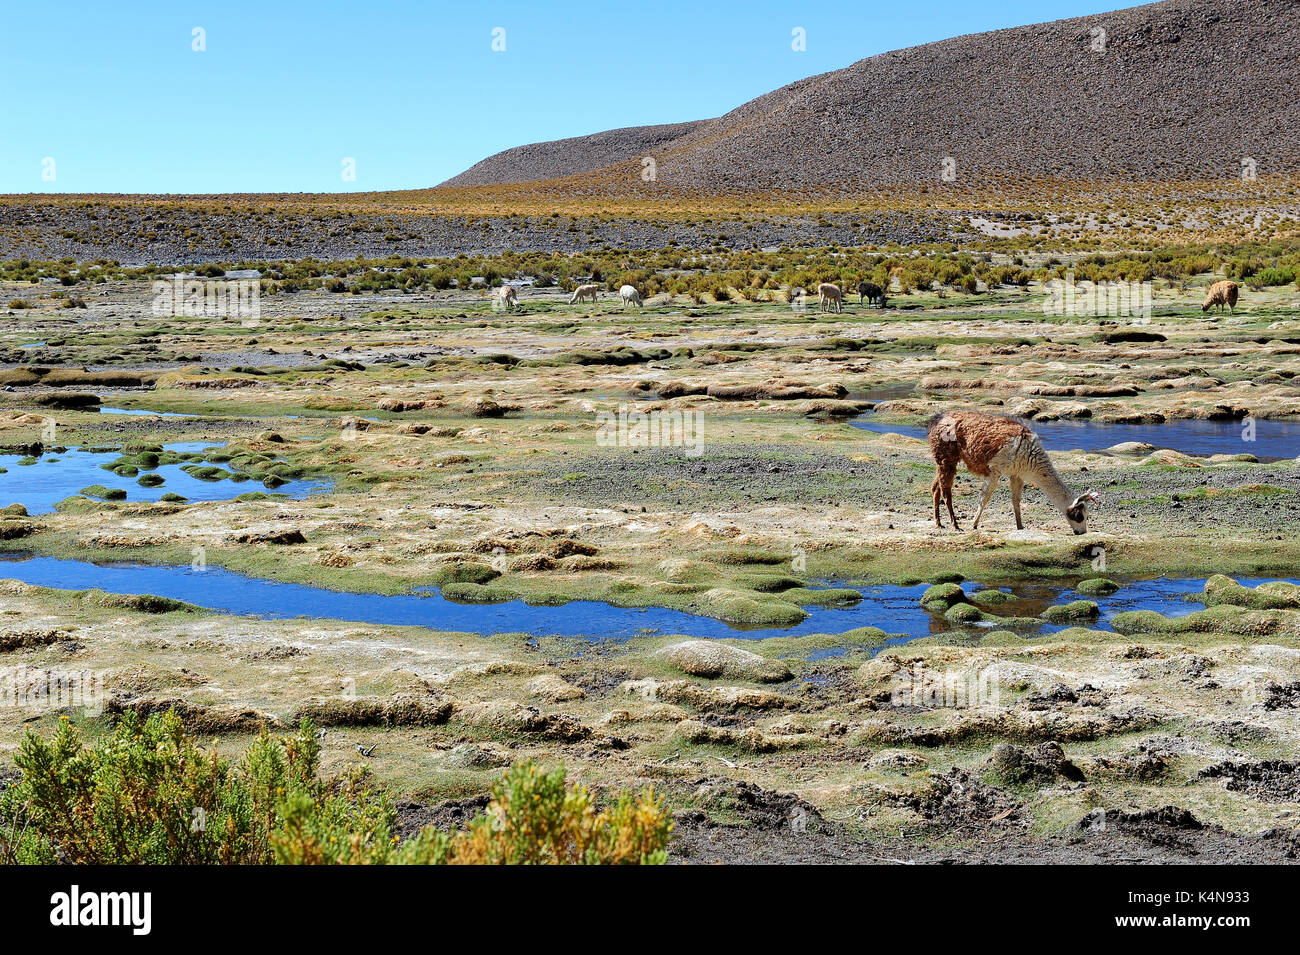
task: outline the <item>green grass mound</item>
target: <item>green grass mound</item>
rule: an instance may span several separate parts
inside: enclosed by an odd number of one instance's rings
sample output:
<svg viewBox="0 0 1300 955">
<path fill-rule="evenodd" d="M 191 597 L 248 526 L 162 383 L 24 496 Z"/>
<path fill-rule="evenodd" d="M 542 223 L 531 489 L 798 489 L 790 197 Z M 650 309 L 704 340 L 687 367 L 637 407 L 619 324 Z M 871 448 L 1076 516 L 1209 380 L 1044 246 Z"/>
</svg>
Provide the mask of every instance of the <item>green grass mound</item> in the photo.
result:
<svg viewBox="0 0 1300 955">
<path fill-rule="evenodd" d="M 1082 580 L 1074 589 L 1079 593 L 1087 597 L 1106 596 L 1110 595 L 1120 590 L 1120 585 L 1109 579 L 1099 577 Z"/>
<path fill-rule="evenodd" d="M 754 593 L 724 588 L 713 588 L 697 596 L 686 608 L 690 612 L 741 625 L 774 627 L 793 626 L 807 618 L 808 614 L 798 606 L 780 597 L 764 598 Z"/>
<path fill-rule="evenodd" d="M 802 606 L 837 607 L 851 607 L 861 602 L 862 594 L 858 591 L 846 588 L 814 588 L 798 587 L 783 591 L 779 594 L 780 598 Z"/>
<path fill-rule="evenodd" d="M 442 596 L 448 600 L 461 603 L 482 604 L 503 603 L 521 598 L 519 593 L 506 587 L 465 582 L 445 584 L 441 589 Z"/>
<path fill-rule="evenodd" d="M 499 577 L 500 573 L 488 565 L 474 561 L 464 561 L 445 564 L 435 572 L 430 582 L 435 586 L 441 587 L 456 583 L 484 584 Z"/>
<path fill-rule="evenodd" d="M 127 497 L 127 491 L 117 488 L 108 488 L 103 485 L 96 484 L 83 488 L 79 492 L 83 497 L 95 498 L 103 500 L 114 501 L 125 500 Z"/>
<path fill-rule="evenodd" d="M 1283 610 L 1247 610 L 1231 605 L 1222 605 L 1176 617 L 1168 617 L 1151 610 L 1131 611 L 1119 614 L 1110 622 L 1117 633 L 1129 635 L 1148 633 L 1165 634 L 1192 633 L 1220 634 L 1253 637 L 1264 637 L 1276 635 L 1300 636 L 1300 614 Z"/>
<path fill-rule="evenodd" d="M 106 608 L 130 610 L 150 614 L 161 614 L 175 612 L 193 612 L 202 611 L 200 607 L 180 600 L 149 594 L 114 594 L 94 590 L 85 592 L 86 596 L 99 606 Z"/>
<path fill-rule="evenodd" d="M 936 613 L 946 613 L 953 605 L 969 603 L 968 598 L 959 584 L 954 581 L 931 585 L 920 597 L 920 604 L 924 610 Z"/>
<path fill-rule="evenodd" d="M 990 616 L 973 604 L 967 603 L 957 603 L 947 608 L 944 613 L 945 620 L 957 625 L 965 625 L 974 624 L 986 621 Z"/>
<path fill-rule="evenodd" d="M 80 495 L 73 495 L 58 502 L 54 505 L 56 513 L 76 515 L 108 510 L 117 510 L 117 504 L 96 500 Z"/>
<path fill-rule="evenodd" d="M 1259 610 L 1300 608 L 1300 586 L 1283 581 L 1271 581 L 1262 583 L 1254 588 L 1245 587 L 1225 575 L 1215 575 L 1206 580 L 1202 594 L 1194 599 L 1208 607 L 1227 605 Z"/>
<path fill-rule="evenodd" d="M 1050 623 L 1062 623 L 1079 620 L 1096 619 L 1100 614 L 1099 607 L 1094 601 L 1078 600 L 1069 603 L 1048 607 L 1041 616 Z"/>
<path fill-rule="evenodd" d="M 209 481 L 218 481 L 232 477 L 234 473 L 225 469 L 208 465 L 189 464 L 182 466 L 181 470 L 198 480 Z"/>
</svg>

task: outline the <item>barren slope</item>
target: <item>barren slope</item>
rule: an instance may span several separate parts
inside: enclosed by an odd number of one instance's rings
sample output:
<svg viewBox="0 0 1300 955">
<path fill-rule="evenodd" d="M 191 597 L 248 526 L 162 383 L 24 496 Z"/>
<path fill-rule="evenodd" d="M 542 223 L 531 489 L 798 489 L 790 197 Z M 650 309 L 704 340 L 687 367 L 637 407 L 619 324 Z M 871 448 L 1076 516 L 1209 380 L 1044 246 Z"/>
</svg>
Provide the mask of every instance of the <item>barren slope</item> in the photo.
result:
<svg viewBox="0 0 1300 955">
<path fill-rule="evenodd" d="M 454 178 L 444 182 L 442 186 L 474 186 L 535 181 L 564 177 L 593 170 L 628 159 L 640 157 L 649 151 L 660 149 L 692 131 L 700 121 L 653 126 L 633 127 L 607 131 L 592 135 L 516 147 L 488 157 Z"/>
<path fill-rule="evenodd" d="M 838 195 L 869 188 L 940 182 L 944 159 L 952 156 L 958 181 L 988 183 L 1047 178 L 1074 180 L 1128 178 L 1156 181 L 1238 178 L 1244 156 L 1255 159 L 1259 176 L 1300 170 L 1300 112 L 1292 107 L 1300 91 L 1294 57 L 1300 36 L 1295 4 L 1286 0 L 1168 0 L 1112 13 L 961 37 L 864 59 L 842 70 L 809 78 L 760 97 L 715 120 L 694 124 L 657 148 L 651 130 L 625 130 L 523 148 L 491 157 L 450 182 L 481 185 L 607 168 L 577 178 L 575 185 L 599 184 L 622 192 L 639 181 L 640 156 L 649 151 L 658 159 L 658 186 L 705 194 L 767 190 Z M 610 163 L 613 142 L 633 154 Z"/>
</svg>

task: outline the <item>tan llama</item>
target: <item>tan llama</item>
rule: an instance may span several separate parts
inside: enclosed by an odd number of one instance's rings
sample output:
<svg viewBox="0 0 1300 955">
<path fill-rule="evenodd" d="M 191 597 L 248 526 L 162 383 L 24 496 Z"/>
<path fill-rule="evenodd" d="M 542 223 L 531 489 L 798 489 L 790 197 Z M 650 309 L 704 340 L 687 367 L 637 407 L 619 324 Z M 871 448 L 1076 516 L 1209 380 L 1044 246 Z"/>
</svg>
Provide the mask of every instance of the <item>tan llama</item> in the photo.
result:
<svg viewBox="0 0 1300 955">
<path fill-rule="evenodd" d="M 1203 312 L 1207 312 L 1211 307 L 1217 306 L 1220 313 L 1225 305 L 1233 311 L 1238 300 L 1239 288 L 1235 282 L 1227 281 L 1220 281 L 1212 284 L 1207 291 L 1207 296 L 1202 307 Z"/>
<path fill-rule="evenodd" d="M 973 527 L 977 529 L 984 510 L 1002 476 L 1009 477 L 1016 528 L 1023 529 L 1020 507 L 1022 488 L 1027 484 L 1038 487 L 1064 516 L 1076 535 L 1087 531 L 1087 503 L 1101 500 L 1092 490 L 1076 497 L 1062 482 L 1038 437 L 1030 428 L 1011 418 L 972 411 L 959 410 L 944 413 L 932 419 L 927 429 L 929 443 L 938 470 L 931 486 L 936 526 L 941 527 L 940 504 L 945 503 L 954 528 L 961 530 L 953 509 L 952 490 L 958 463 L 964 463 L 972 474 L 988 478 Z"/>
<path fill-rule="evenodd" d="M 589 297 L 593 303 L 597 301 L 601 286 L 597 284 L 587 284 L 576 287 L 568 303 L 571 305 L 581 301 Z"/>
<path fill-rule="evenodd" d="M 829 304 L 833 306 L 833 310 L 838 313 L 842 308 L 842 293 L 838 286 L 830 283 L 822 283 L 818 285 L 818 291 L 820 298 L 820 311 L 826 311 Z"/>
</svg>

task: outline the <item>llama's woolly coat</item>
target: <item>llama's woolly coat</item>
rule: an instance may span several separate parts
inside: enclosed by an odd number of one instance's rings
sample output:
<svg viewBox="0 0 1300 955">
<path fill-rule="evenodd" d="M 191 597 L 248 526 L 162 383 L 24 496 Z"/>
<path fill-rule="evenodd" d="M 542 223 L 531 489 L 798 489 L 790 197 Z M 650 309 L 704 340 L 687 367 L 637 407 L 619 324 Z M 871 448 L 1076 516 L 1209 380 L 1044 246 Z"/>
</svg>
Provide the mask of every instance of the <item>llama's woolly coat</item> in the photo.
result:
<svg viewBox="0 0 1300 955">
<path fill-rule="evenodd" d="M 864 299 L 873 302 L 879 301 L 881 307 L 884 308 L 886 300 L 884 290 L 878 285 L 872 282 L 862 281 L 857 286 L 857 291 L 860 297 L 860 304 Z"/>
<path fill-rule="evenodd" d="M 1033 431 L 1022 423 L 1012 418 L 960 410 L 947 412 L 932 418 L 927 427 L 928 442 L 937 465 L 944 470 L 956 467 L 957 463 L 963 463 L 971 473 L 986 478 L 990 473 L 990 463 L 1003 449 L 1018 444 L 1013 439 L 1026 438 L 1036 444 L 1037 438 Z"/>
<path fill-rule="evenodd" d="M 842 292 L 837 285 L 829 283 L 821 283 L 818 287 L 821 306 L 823 310 L 829 305 L 838 312 L 842 305 Z"/>
<path fill-rule="evenodd" d="M 1238 300 L 1239 288 L 1235 282 L 1229 281 L 1220 281 L 1212 284 L 1207 291 L 1207 296 L 1203 304 L 1203 311 L 1207 311 L 1212 307 L 1217 306 L 1221 307 L 1225 305 L 1231 309 L 1235 307 Z"/>
<path fill-rule="evenodd" d="M 590 298 L 594 301 L 597 299 L 601 286 L 597 284 L 588 284 L 579 286 L 575 289 L 569 301 L 570 305 L 585 298 Z"/>
</svg>

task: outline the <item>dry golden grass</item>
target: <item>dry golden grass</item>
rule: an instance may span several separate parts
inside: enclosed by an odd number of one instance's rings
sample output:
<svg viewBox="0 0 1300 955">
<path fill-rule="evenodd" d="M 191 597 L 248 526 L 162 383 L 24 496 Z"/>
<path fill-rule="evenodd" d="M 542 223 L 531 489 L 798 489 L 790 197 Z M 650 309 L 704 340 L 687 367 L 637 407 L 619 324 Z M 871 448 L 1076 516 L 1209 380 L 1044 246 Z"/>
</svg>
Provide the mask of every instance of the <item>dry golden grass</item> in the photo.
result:
<svg viewBox="0 0 1300 955">
<path fill-rule="evenodd" d="M 241 210 L 251 214 L 284 211 L 310 212 L 321 215 L 370 213 L 445 216 L 566 216 L 603 219 L 646 218 L 687 221 L 717 216 L 735 218 L 828 214 L 843 215 L 890 211 L 916 212 L 977 209 L 983 212 L 1019 212 L 1163 218 L 1175 220 L 1195 208 L 1215 212 L 1266 213 L 1300 203 L 1300 184 L 1288 176 L 1261 177 L 1252 182 L 1238 180 L 1163 182 L 1034 180 L 1008 178 L 1001 182 L 931 184 L 834 195 L 805 195 L 777 192 L 703 196 L 676 191 L 660 183 L 644 183 L 637 176 L 620 174 L 622 163 L 594 173 L 532 183 L 358 193 L 308 194 L 248 194 L 169 196 L 98 194 L 33 196 L 19 195 L 0 196 L 0 206 L 40 204 L 59 206 L 95 205 L 196 211 Z M 1202 239 L 1212 237 L 1203 227 L 1184 229 Z"/>
</svg>

